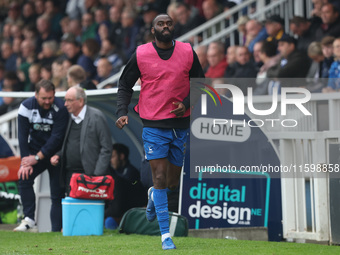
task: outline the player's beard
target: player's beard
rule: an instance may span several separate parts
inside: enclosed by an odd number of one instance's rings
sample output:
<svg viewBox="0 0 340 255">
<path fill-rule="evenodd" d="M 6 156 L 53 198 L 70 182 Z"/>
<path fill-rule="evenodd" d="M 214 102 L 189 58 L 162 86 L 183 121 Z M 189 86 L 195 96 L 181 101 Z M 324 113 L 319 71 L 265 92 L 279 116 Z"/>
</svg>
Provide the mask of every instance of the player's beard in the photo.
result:
<svg viewBox="0 0 340 255">
<path fill-rule="evenodd" d="M 155 32 L 155 38 L 159 41 L 166 43 L 171 42 L 173 40 L 174 30 L 172 30 L 172 31 L 168 29 L 168 31 L 171 33 L 165 34 L 162 33 L 164 30 L 160 32 L 161 31 L 154 30 Z"/>
</svg>

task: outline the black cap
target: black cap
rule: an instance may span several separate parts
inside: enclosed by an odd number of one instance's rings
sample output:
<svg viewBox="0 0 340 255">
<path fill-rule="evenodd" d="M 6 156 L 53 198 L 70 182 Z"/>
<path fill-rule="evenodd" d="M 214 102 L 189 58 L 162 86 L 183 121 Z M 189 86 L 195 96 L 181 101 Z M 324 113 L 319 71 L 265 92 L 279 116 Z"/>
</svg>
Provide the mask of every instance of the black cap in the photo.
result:
<svg viewBox="0 0 340 255">
<path fill-rule="evenodd" d="M 292 43 L 296 45 L 296 41 L 297 42 L 295 38 L 289 35 L 285 34 L 283 34 L 283 36 L 277 41 L 281 42 L 285 42 Z"/>
<path fill-rule="evenodd" d="M 151 11 L 153 11 L 158 12 L 158 11 L 154 4 L 152 3 L 146 3 L 148 4 L 144 4 L 141 9 L 141 12 L 144 13 Z"/>
<path fill-rule="evenodd" d="M 275 14 L 276 15 L 269 16 L 266 20 L 266 24 L 267 22 L 270 23 L 278 23 L 282 25 L 283 27 L 284 25 L 284 21 L 280 16 Z"/>
</svg>

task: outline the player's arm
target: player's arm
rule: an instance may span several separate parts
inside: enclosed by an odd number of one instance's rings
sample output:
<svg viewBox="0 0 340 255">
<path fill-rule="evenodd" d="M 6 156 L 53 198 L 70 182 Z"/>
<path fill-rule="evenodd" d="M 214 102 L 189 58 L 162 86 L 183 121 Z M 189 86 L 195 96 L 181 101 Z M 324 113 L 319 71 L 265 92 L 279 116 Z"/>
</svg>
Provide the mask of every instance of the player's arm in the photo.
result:
<svg viewBox="0 0 340 255">
<path fill-rule="evenodd" d="M 59 151 L 63 142 L 64 137 L 66 130 L 67 125 L 68 123 L 69 115 L 67 111 L 66 107 L 61 107 L 57 113 L 56 114 L 54 120 L 53 129 L 52 127 L 51 135 L 44 145 L 40 150 L 43 155 L 43 157 L 49 157 L 53 155 Z"/>
<path fill-rule="evenodd" d="M 193 58 L 194 58 L 193 62 L 192 67 L 189 72 L 189 78 L 205 78 L 204 72 L 202 68 L 197 55 L 193 49 Z M 191 98 L 197 98 L 201 95 L 199 93 L 195 94 L 192 94 L 199 91 L 197 90 L 190 90 L 189 96 L 188 94 L 187 98 L 186 96 L 182 102 L 186 109 L 190 108 L 190 94 L 191 92 Z M 194 101 L 196 101 L 195 99 Z"/>
<path fill-rule="evenodd" d="M 118 88 L 117 101 L 117 109 L 116 113 L 119 119 L 116 121 L 116 125 L 118 128 L 122 128 L 128 123 L 128 119 L 127 115 L 128 111 L 128 105 L 130 104 L 133 91 L 133 87 L 140 76 L 140 71 L 137 62 L 136 53 L 134 53 L 130 59 L 125 67 L 121 76 L 119 80 Z"/>
</svg>

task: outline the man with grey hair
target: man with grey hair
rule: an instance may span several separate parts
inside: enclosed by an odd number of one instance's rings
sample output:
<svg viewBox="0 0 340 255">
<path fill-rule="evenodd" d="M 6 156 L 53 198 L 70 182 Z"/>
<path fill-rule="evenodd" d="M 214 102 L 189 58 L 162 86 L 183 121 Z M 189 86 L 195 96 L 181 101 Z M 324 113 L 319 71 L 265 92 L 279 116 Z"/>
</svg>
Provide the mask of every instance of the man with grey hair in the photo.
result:
<svg viewBox="0 0 340 255">
<path fill-rule="evenodd" d="M 69 89 L 65 96 L 65 105 L 70 115 L 66 132 L 61 151 L 59 152 L 51 158 L 51 164 L 57 166 L 60 162 L 61 185 L 66 188 L 66 193 L 69 194 L 69 185 L 71 177 L 73 173 L 84 173 L 90 176 L 98 176 L 107 174 L 111 157 L 112 147 L 111 135 L 106 118 L 102 112 L 95 108 L 86 105 L 87 99 L 84 89 L 78 86 L 74 86 Z"/>
</svg>

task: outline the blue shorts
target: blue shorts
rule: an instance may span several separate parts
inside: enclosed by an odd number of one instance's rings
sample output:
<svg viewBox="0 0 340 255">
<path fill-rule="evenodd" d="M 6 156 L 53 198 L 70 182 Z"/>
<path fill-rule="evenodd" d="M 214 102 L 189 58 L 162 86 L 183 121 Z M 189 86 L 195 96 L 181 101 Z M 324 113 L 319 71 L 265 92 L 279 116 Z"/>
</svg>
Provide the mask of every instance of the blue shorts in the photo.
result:
<svg viewBox="0 0 340 255">
<path fill-rule="evenodd" d="M 169 162 L 177 166 L 183 166 L 186 144 L 189 129 L 174 129 L 158 128 L 144 127 L 142 136 L 144 144 L 144 148 L 146 155 L 146 159 L 149 160 L 167 158 Z"/>
</svg>

